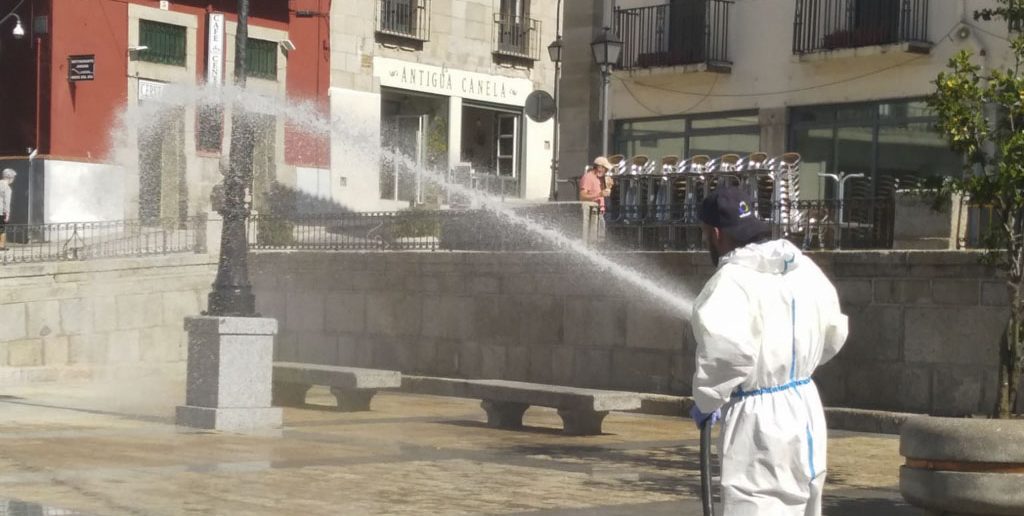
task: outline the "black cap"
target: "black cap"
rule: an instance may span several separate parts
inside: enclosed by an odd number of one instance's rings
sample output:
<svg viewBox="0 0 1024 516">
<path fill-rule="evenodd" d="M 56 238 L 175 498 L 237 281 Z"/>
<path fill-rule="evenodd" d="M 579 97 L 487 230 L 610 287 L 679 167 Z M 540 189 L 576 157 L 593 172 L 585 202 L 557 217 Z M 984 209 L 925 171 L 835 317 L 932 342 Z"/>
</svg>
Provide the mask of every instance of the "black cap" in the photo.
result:
<svg viewBox="0 0 1024 516">
<path fill-rule="evenodd" d="M 701 207 L 700 216 L 701 222 L 720 229 L 738 243 L 744 244 L 753 242 L 770 237 L 771 229 L 767 223 L 758 218 L 754 210 L 754 203 L 749 195 L 737 188 L 729 186 L 717 189 L 704 199 Z"/>
</svg>

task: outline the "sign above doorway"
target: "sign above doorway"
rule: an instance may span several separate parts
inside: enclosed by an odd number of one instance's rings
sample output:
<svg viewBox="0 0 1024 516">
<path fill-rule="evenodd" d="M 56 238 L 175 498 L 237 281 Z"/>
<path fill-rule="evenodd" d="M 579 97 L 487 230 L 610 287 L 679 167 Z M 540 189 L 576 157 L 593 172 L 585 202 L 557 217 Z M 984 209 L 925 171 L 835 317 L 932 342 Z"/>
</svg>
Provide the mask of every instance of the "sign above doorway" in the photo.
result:
<svg viewBox="0 0 1024 516">
<path fill-rule="evenodd" d="M 379 78 L 381 86 L 417 91 L 505 105 L 524 106 L 528 95 L 534 88 L 531 80 L 478 73 L 449 68 L 444 66 L 439 67 L 390 58 L 375 57 L 373 61 L 374 75 Z"/>
</svg>

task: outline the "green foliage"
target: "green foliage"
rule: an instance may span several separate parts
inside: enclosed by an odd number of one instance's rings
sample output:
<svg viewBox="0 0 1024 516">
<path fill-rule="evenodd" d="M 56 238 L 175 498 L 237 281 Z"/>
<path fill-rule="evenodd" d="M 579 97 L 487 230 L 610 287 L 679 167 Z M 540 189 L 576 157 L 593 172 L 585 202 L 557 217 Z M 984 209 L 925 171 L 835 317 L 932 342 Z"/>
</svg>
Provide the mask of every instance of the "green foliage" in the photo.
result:
<svg viewBox="0 0 1024 516">
<path fill-rule="evenodd" d="M 952 149 L 961 153 L 965 159 L 965 173 L 959 178 L 949 178 L 940 189 L 940 198 L 947 199 L 954 193 L 966 196 L 973 205 L 991 209 L 993 222 L 982 237 L 987 253 L 984 261 L 1005 272 L 1010 294 L 1010 321 L 1000 346 L 1000 363 L 997 407 L 993 413 L 999 417 L 1009 417 L 1016 402 L 1019 378 L 1024 367 L 1024 344 L 1021 339 L 1024 322 L 1024 210 L 1024 79 L 1021 75 L 1024 58 L 1024 35 L 1019 30 L 1024 20 L 1024 0 L 999 0 L 998 7 L 976 11 L 973 17 L 981 21 L 1001 20 L 1006 22 L 1011 34 L 1010 48 L 1012 52 L 1009 66 L 1003 69 L 984 70 L 965 49 L 950 59 L 947 71 L 940 73 L 935 81 L 936 91 L 927 101 L 938 117 L 938 126 Z"/>
<path fill-rule="evenodd" d="M 409 210 L 401 212 L 395 216 L 390 229 L 390 233 L 393 238 L 438 237 L 439 237 L 441 232 L 441 227 L 440 218 L 437 213 L 430 210 L 415 207 Z"/>
<path fill-rule="evenodd" d="M 288 246 L 294 243 L 294 237 L 293 232 L 294 224 L 290 221 L 282 218 L 272 217 L 261 217 L 258 219 L 257 232 L 257 242 L 263 246 Z"/>
</svg>

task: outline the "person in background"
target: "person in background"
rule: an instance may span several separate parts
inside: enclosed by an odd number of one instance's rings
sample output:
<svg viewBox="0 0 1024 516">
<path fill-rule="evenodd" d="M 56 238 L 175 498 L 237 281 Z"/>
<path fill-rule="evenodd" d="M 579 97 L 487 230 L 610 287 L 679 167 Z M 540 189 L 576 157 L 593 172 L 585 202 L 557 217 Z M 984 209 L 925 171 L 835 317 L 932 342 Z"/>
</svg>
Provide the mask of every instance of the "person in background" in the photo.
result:
<svg viewBox="0 0 1024 516">
<path fill-rule="evenodd" d="M 600 213 L 605 213 L 605 200 L 610 194 L 612 186 L 612 179 L 606 176 L 607 172 L 613 167 L 607 158 L 603 156 L 599 156 L 594 160 L 593 164 L 582 177 L 579 184 L 579 200 L 586 202 L 594 202 L 598 204 Z"/>
<path fill-rule="evenodd" d="M 7 168 L 2 171 L 2 176 L 0 176 L 0 209 L 2 209 L 2 216 L 0 216 L 0 251 L 6 251 L 6 226 L 9 221 L 11 207 L 12 185 L 17 174 L 13 169 Z"/>
</svg>

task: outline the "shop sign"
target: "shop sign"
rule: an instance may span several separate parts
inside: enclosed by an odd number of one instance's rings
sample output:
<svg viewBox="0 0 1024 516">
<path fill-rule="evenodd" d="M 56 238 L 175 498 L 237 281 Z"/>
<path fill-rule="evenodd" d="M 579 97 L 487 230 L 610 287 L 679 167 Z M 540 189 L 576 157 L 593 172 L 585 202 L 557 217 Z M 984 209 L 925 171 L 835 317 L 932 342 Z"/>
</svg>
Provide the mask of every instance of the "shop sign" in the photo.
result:
<svg viewBox="0 0 1024 516">
<path fill-rule="evenodd" d="M 221 85 L 223 82 L 225 35 L 225 19 L 223 13 L 210 13 L 208 16 L 207 67 L 206 71 L 207 75 L 206 80 L 207 84 L 217 85 Z"/>
<path fill-rule="evenodd" d="M 379 79 L 382 86 L 391 87 L 508 105 L 523 106 L 527 97 L 533 90 L 533 82 L 527 79 L 514 78 L 471 72 L 450 68 L 446 66 L 434 66 L 388 58 L 374 57 L 374 73 Z"/>
</svg>

